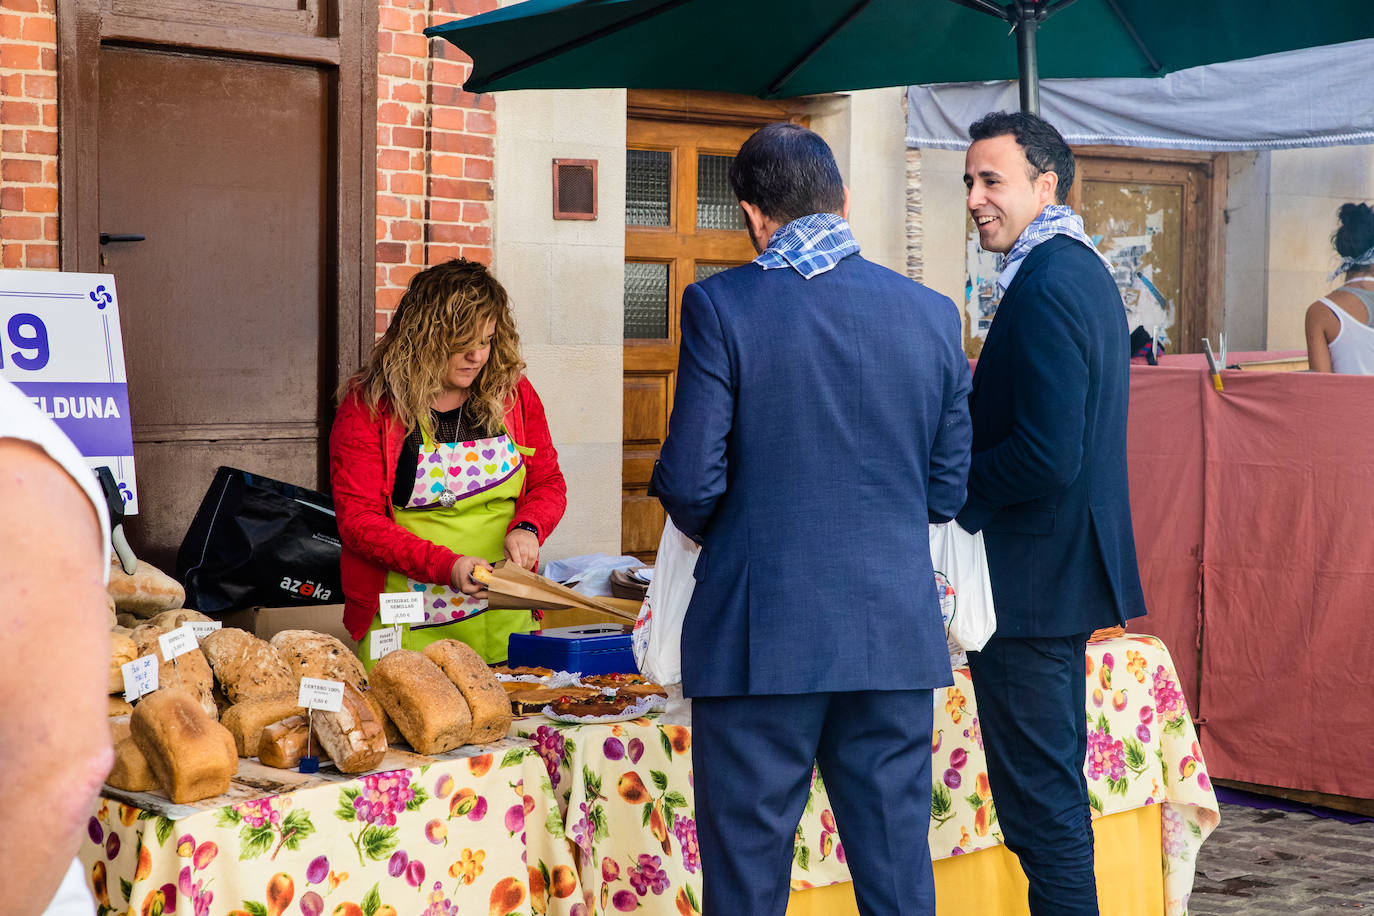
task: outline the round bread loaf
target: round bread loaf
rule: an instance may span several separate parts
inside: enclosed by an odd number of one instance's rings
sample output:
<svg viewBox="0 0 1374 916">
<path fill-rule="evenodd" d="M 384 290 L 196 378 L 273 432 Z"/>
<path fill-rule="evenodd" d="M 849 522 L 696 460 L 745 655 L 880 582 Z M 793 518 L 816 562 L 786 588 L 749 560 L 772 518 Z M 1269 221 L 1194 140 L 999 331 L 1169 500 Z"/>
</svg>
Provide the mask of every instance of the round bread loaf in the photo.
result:
<svg viewBox="0 0 1374 916">
<path fill-rule="evenodd" d="M 184 587 L 170 576 L 148 563 L 140 561 L 133 575 L 125 573 L 116 556 L 112 555 L 107 593 L 113 598 L 118 611 L 131 613 L 140 618 L 150 618 L 164 611 L 182 607 L 185 599 Z"/>
<path fill-rule="evenodd" d="M 168 632 L 178 628 L 187 622 L 196 621 L 204 622 L 211 621 L 210 617 L 194 609 L 178 608 L 178 609 L 162 612 L 149 619 L 148 623 L 160 627 Z"/>
<path fill-rule="evenodd" d="M 283 630 L 272 636 L 270 643 L 280 654 L 290 668 L 297 682 L 303 677 L 342 681 L 363 690 L 367 683 L 367 673 L 362 663 L 353 652 L 335 637 L 309 630 Z"/>
<path fill-rule="evenodd" d="M 217 719 L 219 712 L 213 696 L 214 679 L 209 664 L 200 651 L 188 651 L 173 661 L 166 660 L 161 653 L 159 638 L 164 632 L 161 628 L 145 624 L 135 628 L 131 635 L 140 656 L 155 655 L 159 658 L 159 689 L 183 688 L 197 698 L 201 706 L 212 719 Z"/>
<path fill-rule="evenodd" d="M 437 665 L 462 694 L 468 705 L 472 718 L 472 730 L 467 742 L 473 744 L 486 744 L 505 737 L 512 720 L 511 706 L 506 692 L 477 652 L 467 644 L 455 639 L 443 639 L 427 645 L 422 653 Z"/>
<path fill-rule="evenodd" d="M 215 678 L 228 701 L 233 704 L 258 697 L 289 692 L 297 687 L 298 680 L 275 647 L 242 629 L 226 628 L 214 631 L 200 641 L 200 648 L 212 668 Z"/>
</svg>

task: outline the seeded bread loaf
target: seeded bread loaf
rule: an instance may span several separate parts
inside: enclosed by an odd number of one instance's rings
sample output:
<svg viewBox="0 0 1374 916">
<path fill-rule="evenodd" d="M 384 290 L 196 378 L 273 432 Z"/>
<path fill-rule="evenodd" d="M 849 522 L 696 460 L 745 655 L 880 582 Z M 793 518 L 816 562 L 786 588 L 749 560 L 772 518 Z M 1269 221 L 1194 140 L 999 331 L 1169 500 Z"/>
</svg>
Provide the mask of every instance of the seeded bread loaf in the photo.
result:
<svg viewBox="0 0 1374 916">
<path fill-rule="evenodd" d="M 213 697 L 213 675 L 204 655 L 198 651 L 189 651 L 179 656 L 174 661 L 163 659 L 158 638 L 165 632 L 161 628 L 145 624 L 135 628 L 131 635 L 139 656 L 156 655 L 159 660 L 159 672 L 158 683 L 160 689 L 183 688 L 196 697 L 207 714 L 213 719 L 217 719 L 219 711 Z"/>
<path fill-rule="evenodd" d="M 237 755 L 241 757 L 257 757 L 260 737 L 265 727 L 293 715 L 305 715 L 305 709 L 297 705 L 298 692 L 294 689 L 286 692 L 250 699 L 229 707 L 222 716 L 222 724 L 228 729 L 234 740 Z"/>
<path fill-rule="evenodd" d="M 378 661 L 371 673 L 371 685 L 383 707 L 414 751 L 421 754 L 436 754 L 461 746 L 468 740 L 472 724 L 470 711 L 458 688 L 446 677 L 436 664 L 419 652 L 404 649 L 391 652 Z"/>
<path fill-rule="evenodd" d="M 388 747 L 381 723 L 360 691 L 351 684 L 345 684 L 341 709 L 335 713 L 316 709 L 312 716 L 313 732 L 320 745 L 333 761 L 339 771 L 345 773 L 358 773 L 370 770 L 379 765 L 385 756 Z"/>
<path fill-rule="evenodd" d="M 511 707 L 507 694 L 478 653 L 468 645 L 456 639 L 444 639 L 427 645 L 422 653 L 437 665 L 462 694 L 468 705 L 472 719 L 472 730 L 467 742 L 473 744 L 485 744 L 505 737 L 512 719 Z"/>
<path fill-rule="evenodd" d="M 303 677 L 342 681 L 363 689 L 367 683 L 366 672 L 361 662 L 349 648 L 333 636 L 306 630 L 283 630 L 271 637 L 271 645 L 277 649 L 298 682 Z"/>
<path fill-rule="evenodd" d="M 223 794 L 228 791 L 230 779 L 237 770 L 232 737 L 225 728 L 208 715 L 194 695 L 184 689 L 168 688 L 159 690 L 141 699 L 130 720 L 132 740 L 146 760 L 162 792 L 175 803 L 187 803 Z"/>
<path fill-rule="evenodd" d="M 212 668 L 215 680 L 229 702 L 234 704 L 250 699 L 288 692 L 297 688 L 298 680 L 276 649 L 268 643 L 241 629 L 225 628 L 211 633 L 200 641 L 201 650 Z"/>
<path fill-rule="evenodd" d="M 382 724 L 388 744 L 400 744 L 406 741 L 382 705 L 374 690 L 368 688 L 362 690 L 362 695 L 371 707 L 374 714 Z"/>
</svg>

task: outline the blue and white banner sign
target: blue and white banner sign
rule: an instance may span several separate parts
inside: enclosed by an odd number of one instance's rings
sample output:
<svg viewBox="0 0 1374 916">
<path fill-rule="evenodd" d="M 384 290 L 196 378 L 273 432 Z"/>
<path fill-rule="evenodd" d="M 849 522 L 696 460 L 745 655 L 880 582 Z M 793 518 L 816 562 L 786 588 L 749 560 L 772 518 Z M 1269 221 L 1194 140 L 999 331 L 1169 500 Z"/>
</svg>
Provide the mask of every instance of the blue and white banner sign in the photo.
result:
<svg viewBox="0 0 1374 916">
<path fill-rule="evenodd" d="M 138 512 L 127 384 L 115 282 L 112 275 L 26 270 L 0 270 L 0 376 L 12 382 L 68 435 L 92 468 L 109 466 L 124 497 L 126 515 Z"/>
</svg>

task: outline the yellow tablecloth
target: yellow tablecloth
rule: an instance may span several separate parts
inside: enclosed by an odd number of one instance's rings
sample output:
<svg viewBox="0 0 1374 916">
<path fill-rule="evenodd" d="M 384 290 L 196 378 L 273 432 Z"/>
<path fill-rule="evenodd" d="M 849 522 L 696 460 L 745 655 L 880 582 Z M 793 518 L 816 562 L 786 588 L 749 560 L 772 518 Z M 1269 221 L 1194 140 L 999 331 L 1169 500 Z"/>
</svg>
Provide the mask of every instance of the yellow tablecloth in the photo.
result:
<svg viewBox="0 0 1374 916">
<path fill-rule="evenodd" d="M 568 726 L 533 717 L 515 722 L 512 734 L 532 738 L 551 776 L 552 806 L 563 812 L 562 832 L 580 851 L 582 892 L 546 903 L 549 914 L 581 914 L 574 904 L 582 901 L 590 912 L 700 913 L 700 863 L 697 855 L 689 728 L 648 719 L 608 725 Z M 1217 805 L 1169 652 L 1154 636 L 1126 636 L 1089 645 L 1087 656 L 1089 749 L 1085 766 L 1094 818 L 1158 806 L 1159 842 L 1149 853 L 1150 864 L 1162 862 L 1163 912 L 1176 916 L 1186 912 L 1197 850 L 1218 821 Z M 939 860 L 1002 846 L 995 805 L 989 787 L 975 698 L 967 669 L 959 669 L 952 689 L 937 691 L 933 751 L 932 819 L 928 827 L 933 858 Z M 797 836 L 791 884 L 797 891 L 851 880 L 822 782 L 816 778 Z M 531 866 L 557 847 L 558 824 L 546 836 L 531 840 Z"/>
<path fill-rule="evenodd" d="M 514 722 L 511 740 L 491 749 L 463 749 L 433 761 L 393 749 L 382 772 L 355 779 L 295 776 L 244 761 L 230 796 L 188 807 L 144 797 L 100 798 L 79 853 L 104 915 L 123 914 L 366 916 L 427 916 L 529 914 L 699 913 L 701 886 L 693 801 L 690 729 L 651 718 L 608 725 L 566 726 L 535 717 Z M 1122 913 L 1185 912 L 1197 849 L 1218 821 L 1216 803 L 1167 650 L 1156 639 L 1136 635 L 1088 647 L 1090 736 L 1087 770 L 1099 841 L 1099 883 L 1116 860 L 1145 867 L 1120 876 L 1153 894 L 1151 865 L 1162 860 L 1163 906 Z M 937 692 L 930 836 L 941 912 L 970 912 L 967 894 L 998 892 L 1004 901 L 1025 893 L 1014 859 L 1001 846 L 994 801 L 987 789 L 976 705 L 967 672 L 958 672 L 955 687 Z M 793 870 L 794 906 L 833 916 L 848 898 L 849 875 L 822 783 L 817 779 L 798 831 Z"/>
<path fill-rule="evenodd" d="M 548 775 L 538 760 L 508 741 L 489 753 L 435 760 L 350 780 L 294 777 L 286 771 L 266 771 L 301 785 L 289 791 L 263 777 L 265 769 L 245 761 L 229 798 L 195 806 L 157 805 L 175 818 L 108 798 L 100 799 L 79 854 L 99 904 L 99 916 L 112 913 L 259 916 L 290 914 L 348 916 L 445 916 L 459 913 L 530 914 L 529 873 L 525 864 L 525 836 L 542 830 L 548 815 Z M 560 889 L 575 880 L 571 854 L 546 851 L 545 866 Z M 268 792 L 254 791 L 253 781 L 268 784 Z M 393 750 L 401 762 L 416 756 Z"/>
</svg>

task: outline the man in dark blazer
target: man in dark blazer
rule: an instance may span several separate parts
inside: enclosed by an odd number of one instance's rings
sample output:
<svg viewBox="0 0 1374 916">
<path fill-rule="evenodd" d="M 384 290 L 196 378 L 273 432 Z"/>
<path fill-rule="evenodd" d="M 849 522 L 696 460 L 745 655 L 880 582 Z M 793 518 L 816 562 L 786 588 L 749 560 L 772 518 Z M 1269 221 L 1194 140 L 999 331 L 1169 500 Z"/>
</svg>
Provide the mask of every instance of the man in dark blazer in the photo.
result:
<svg viewBox="0 0 1374 916">
<path fill-rule="evenodd" d="M 783 916 L 787 903 L 794 834 L 807 799 L 813 761 L 819 762 L 863 913 L 928 914 L 935 912 L 928 840 L 932 689 L 953 683 L 928 547 L 927 520 L 952 518 L 964 501 L 970 438 L 967 398 L 970 383 L 957 310 L 949 299 L 860 257 L 847 223 L 848 194 L 825 141 L 799 125 L 779 123 L 758 130 L 742 147 L 729 173 L 759 259 L 687 287 L 682 302 L 680 359 L 670 429 L 651 483 L 678 529 L 702 545 L 682 638 L 684 693 L 693 698 L 693 749 L 697 822 L 707 915 Z"/>
<path fill-rule="evenodd" d="M 1085 646 L 1092 631 L 1145 613 L 1131 526 L 1126 459 L 1129 341 L 1122 301 L 1104 260 L 1084 233 L 1081 219 L 1064 205 L 1074 174 L 1073 155 L 1055 128 L 1032 114 L 998 112 L 972 125 L 965 175 L 968 205 L 984 249 L 1005 254 L 999 284 L 1005 290 L 977 364 L 970 403 L 975 432 L 968 500 L 957 519 L 965 529 L 984 532 L 998 631 L 981 652 L 969 655 L 992 787 L 1004 839 L 1027 873 L 1032 914 L 1097 914 L 1091 825 L 1086 780 Z"/>
</svg>

